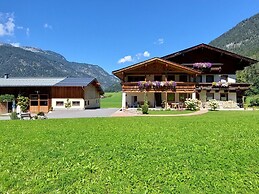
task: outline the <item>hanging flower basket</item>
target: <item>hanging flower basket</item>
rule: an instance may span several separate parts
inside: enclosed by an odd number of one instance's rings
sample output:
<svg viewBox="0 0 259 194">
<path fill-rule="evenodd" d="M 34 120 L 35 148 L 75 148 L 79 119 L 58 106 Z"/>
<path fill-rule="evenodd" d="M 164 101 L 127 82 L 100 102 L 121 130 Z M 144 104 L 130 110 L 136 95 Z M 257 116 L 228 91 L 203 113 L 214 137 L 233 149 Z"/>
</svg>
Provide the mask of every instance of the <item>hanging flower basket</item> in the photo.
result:
<svg viewBox="0 0 259 194">
<path fill-rule="evenodd" d="M 139 81 L 138 84 L 139 89 L 142 90 L 146 89 L 146 90 L 151 88 L 152 86 L 152 82 L 150 81 Z"/>
<path fill-rule="evenodd" d="M 212 63 L 208 62 L 197 62 L 199 63 L 194 63 L 193 66 L 193 68 L 202 69 L 210 69 L 212 65 Z"/>
<path fill-rule="evenodd" d="M 139 80 L 138 85 L 139 90 L 148 90 L 153 88 L 154 90 L 165 89 L 170 89 L 174 90 L 176 87 L 176 82 L 174 81 L 152 81 L 154 82 L 148 81 L 140 81 Z"/>
<path fill-rule="evenodd" d="M 220 82 L 212 82 L 212 87 L 226 87 L 224 88 L 229 87 L 230 83 L 226 82 L 222 82 L 218 81 Z"/>
</svg>

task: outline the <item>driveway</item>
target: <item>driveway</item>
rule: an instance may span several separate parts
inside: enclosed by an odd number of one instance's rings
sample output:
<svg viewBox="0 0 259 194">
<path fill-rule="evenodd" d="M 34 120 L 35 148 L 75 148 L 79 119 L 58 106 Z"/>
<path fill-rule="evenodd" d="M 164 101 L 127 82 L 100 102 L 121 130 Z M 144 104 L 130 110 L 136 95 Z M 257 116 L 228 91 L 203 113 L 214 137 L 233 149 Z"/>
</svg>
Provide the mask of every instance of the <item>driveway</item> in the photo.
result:
<svg viewBox="0 0 259 194">
<path fill-rule="evenodd" d="M 118 112 L 118 108 L 104 108 L 102 109 L 95 109 L 77 110 L 57 110 L 47 113 L 46 116 L 51 119 L 52 118 L 81 118 L 98 117 L 109 117 L 113 115 L 117 110 Z"/>
</svg>

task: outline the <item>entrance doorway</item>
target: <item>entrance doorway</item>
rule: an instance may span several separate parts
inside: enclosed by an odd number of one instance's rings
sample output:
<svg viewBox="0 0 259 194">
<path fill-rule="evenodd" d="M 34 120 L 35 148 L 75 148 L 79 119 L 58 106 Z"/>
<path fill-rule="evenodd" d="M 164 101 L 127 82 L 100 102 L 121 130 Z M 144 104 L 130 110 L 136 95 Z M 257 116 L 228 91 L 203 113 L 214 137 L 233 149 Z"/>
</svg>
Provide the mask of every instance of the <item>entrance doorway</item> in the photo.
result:
<svg viewBox="0 0 259 194">
<path fill-rule="evenodd" d="M 49 111 L 49 98 L 48 94 L 31 94 L 30 97 L 30 112 L 45 112 L 45 113 Z"/>
<path fill-rule="evenodd" d="M 155 93 L 155 106 L 161 106 L 162 102 L 162 97 L 161 93 Z"/>
</svg>

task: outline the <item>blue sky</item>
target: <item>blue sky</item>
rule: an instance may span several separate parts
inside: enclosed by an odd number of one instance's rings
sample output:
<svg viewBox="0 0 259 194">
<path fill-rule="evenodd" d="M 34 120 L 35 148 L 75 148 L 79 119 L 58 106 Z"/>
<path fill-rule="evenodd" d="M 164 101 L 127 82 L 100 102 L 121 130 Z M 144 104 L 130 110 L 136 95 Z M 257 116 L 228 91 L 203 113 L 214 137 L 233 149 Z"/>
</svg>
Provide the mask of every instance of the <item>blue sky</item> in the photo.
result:
<svg viewBox="0 0 259 194">
<path fill-rule="evenodd" d="M 100 66 L 110 73 L 115 70 L 149 58 L 162 56 L 202 43 L 208 43 L 220 35 L 233 27 L 241 21 L 254 15 L 259 12 L 259 0 L 253 0 L 154 0 L 52 0 L 0 0 L 0 42 L 10 43 L 19 46 L 30 46 L 47 50 L 51 50 L 60 53 L 69 61 L 81 62 L 95 64 Z"/>
</svg>

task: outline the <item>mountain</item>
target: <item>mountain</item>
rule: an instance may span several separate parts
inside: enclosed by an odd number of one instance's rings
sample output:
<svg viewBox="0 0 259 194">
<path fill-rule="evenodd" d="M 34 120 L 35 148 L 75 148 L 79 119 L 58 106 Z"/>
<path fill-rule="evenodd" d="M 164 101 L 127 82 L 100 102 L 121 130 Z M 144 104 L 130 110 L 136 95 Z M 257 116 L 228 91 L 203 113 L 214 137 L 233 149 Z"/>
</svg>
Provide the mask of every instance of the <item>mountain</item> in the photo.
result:
<svg viewBox="0 0 259 194">
<path fill-rule="evenodd" d="M 243 21 L 238 24 L 233 28 L 209 43 L 211 45 L 217 47 L 237 53 L 255 59 L 259 60 L 259 14 L 257 14 Z M 254 95 L 259 94 L 259 63 L 246 67 L 243 71 L 237 72 L 237 82 L 247 82 L 251 84 L 251 88 L 247 91 L 247 95 Z"/>
<path fill-rule="evenodd" d="M 210 45 L 218 47 L 227 50 L 240 54 L 259 60 L 259 14 L 257 14 L 245 20 L 236 25 L 235 27 L 228 31 L 209 43 Z"/>
<path fill-rule="evenodd" d="M 8 73 L 12 77 L 94 77 L 98 79 L 102 86 L 105 91 L 120 90 L 119 85 L 119 80 L 115 76 L 111 75 L 99 66 L 90 64 L 82 63 L 70 62 L 66 60 L 64 56 L 52 51 L 45 51 L 37 48 L 27 47 L 15 47 L 9 44 L 0 44 L 0 76 Z"/>
</svg>

